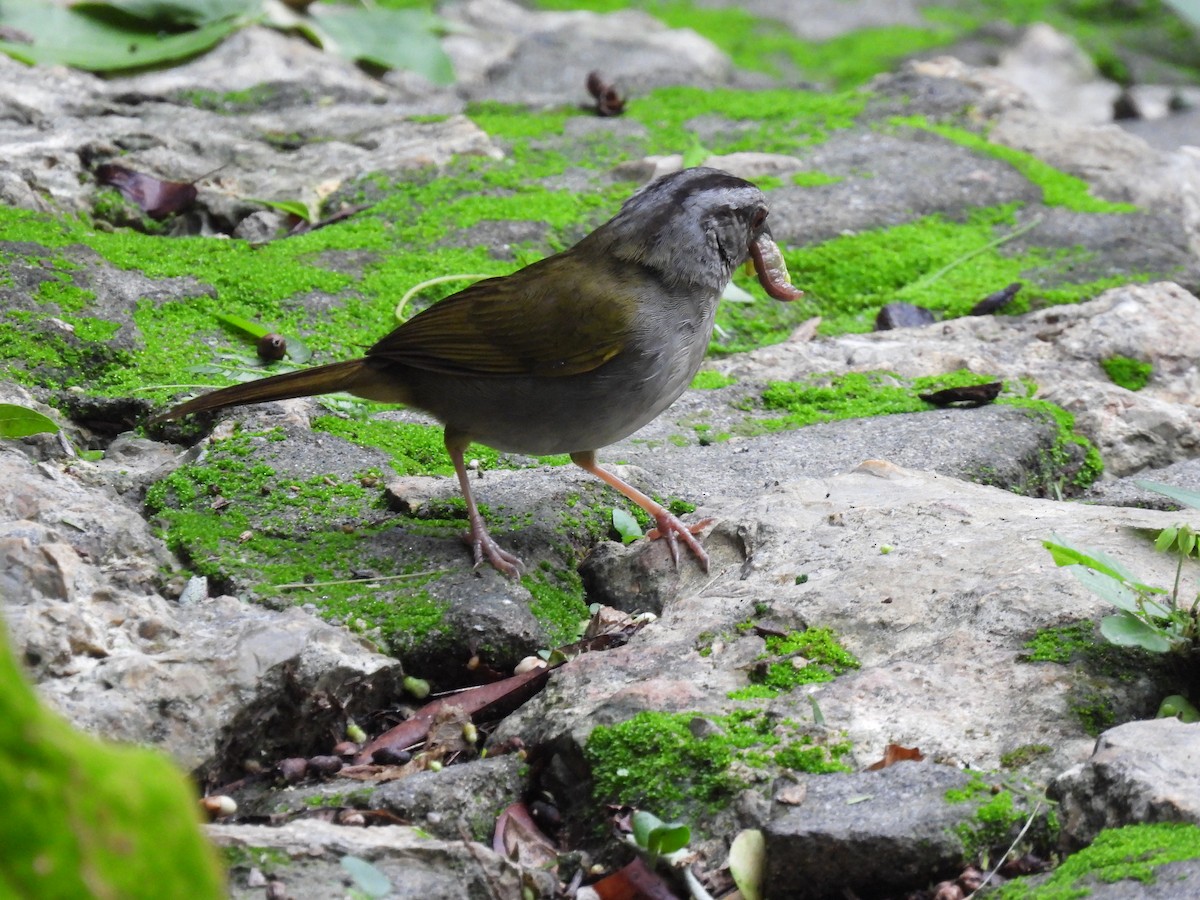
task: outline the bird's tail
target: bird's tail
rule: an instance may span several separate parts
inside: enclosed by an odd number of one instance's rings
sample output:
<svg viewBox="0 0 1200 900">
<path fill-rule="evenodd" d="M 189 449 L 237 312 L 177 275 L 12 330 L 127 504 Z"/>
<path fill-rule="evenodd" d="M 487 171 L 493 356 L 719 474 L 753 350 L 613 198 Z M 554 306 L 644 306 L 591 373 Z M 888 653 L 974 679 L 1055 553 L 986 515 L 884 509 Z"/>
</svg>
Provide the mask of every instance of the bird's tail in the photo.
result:
<svg viewBox="0 0 1200 900">
<path fill-rule="evenodd" d="M 371 393 L 370 387 L 377 382 L 375 371 L 365 359 L 355 359 L 281 374 L 231 386 L 207 393 L 178 405 L 150 419 L 152 423 L 181 417 L 194 412 L 222 409 L 227 407 L 345 391 L 358 394 Z"/>
</svg>

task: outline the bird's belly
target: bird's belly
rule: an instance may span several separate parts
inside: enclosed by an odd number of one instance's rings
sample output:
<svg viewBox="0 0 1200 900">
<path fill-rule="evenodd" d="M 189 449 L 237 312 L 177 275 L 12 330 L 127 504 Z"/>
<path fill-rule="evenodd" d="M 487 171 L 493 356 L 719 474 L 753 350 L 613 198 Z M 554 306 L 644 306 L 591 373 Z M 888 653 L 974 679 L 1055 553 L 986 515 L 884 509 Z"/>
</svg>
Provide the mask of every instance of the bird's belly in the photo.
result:
<svg viewBox="0 0 1200 900">
<path fill-rule="evenodd" d="M 482 378 L 420 373 L 413 384 L 413 405 L 431 413 L 449 427 L 469 436 L 472 440 L 503 451 L 542 455 L 593 450 L 623 439 L 651 421 L 676 400 L 690 382 L 703 358 L 704 343 L 697 353 L 659 353 L 632 361 L 624 360 L 578 376 L 558 377 L 517 376 Z"/>
</svg>

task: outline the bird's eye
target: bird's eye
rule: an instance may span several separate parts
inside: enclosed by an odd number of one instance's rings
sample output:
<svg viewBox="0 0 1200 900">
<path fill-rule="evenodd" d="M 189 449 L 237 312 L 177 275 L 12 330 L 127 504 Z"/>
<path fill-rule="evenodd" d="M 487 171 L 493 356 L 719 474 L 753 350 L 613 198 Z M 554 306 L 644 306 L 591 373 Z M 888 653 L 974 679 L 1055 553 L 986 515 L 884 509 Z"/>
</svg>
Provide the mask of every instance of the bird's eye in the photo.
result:
<svg viewBox="0 0 1200 900">
<path fill-rule="evenodd" d="M 754 213 L 752 219 L 752 228 L 757 229 L 762 226 L 766 219 L 769 212 L 764 208 L 759 207 Z"/>
</svg>

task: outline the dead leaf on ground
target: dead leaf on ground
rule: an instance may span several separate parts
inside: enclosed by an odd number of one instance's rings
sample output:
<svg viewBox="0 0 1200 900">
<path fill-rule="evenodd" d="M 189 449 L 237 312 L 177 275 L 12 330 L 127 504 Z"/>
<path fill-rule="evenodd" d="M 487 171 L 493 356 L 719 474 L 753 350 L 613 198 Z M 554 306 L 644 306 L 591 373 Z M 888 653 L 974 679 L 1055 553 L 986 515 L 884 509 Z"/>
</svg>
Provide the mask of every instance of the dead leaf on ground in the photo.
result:
<svg viewBox="0 0 1200 900">
<path fill-rule="evenodd" d="M 128 200 L 136 205 L 153 219 L 161 219 L 167 216 L 191 208 L 197 197 L 197 189 L 193 183 L 167 181 L 132 170 L 122 165 L 110 163 L 98 166 L 95 170 L 96 179 L 102 184 L 112 186 Z"/>
<path fill-rule="evenodd" d="M 370 763 L 375 752 L 384 748 L 399 752 L 423 742 L 442 709 L 450 706 L 459 707 L 471 718 L 515 709 L 542 689 L 552 669 L 535 669 L 528 672 L 493 683 L 472 688 L 428 703 L 408 719 L 368 743 L 354 760 L 357 767 Z"/>
<path fill-rule="evenodd" d="M 523 803 L 510 804 L 497 818 L 493 840 L 493 850 L 525 868 L 553 870 L 557 865 L 558 853 L 556 844 L 544 834 L 533 819 L 528 807 Z"/>
<path fill-rule="evenodd" d="M 663 879 L 645 865 L 641 859 L 636 859 L 627 865 L 590 886 L 602 900 L 681 900 Z"/>
<path fill-rule="evenodd" d="M 877 771 L 903 761 L 921 761 L 925 758 L 918 748 L 907 748 L 897 744 L 891 743 L 885 749 L 883 758 L 867 767 L 866 771 Z"/>
</svg>

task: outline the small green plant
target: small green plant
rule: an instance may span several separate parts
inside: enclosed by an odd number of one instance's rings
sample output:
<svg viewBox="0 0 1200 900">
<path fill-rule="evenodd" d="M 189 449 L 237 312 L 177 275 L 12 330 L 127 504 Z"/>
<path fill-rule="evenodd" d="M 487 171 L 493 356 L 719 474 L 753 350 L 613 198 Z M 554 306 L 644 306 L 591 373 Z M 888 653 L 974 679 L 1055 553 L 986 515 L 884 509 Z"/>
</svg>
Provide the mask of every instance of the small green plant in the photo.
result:
<svg viewBox="0 0 1200 900">
<path fill-rule="evenodd" d="M 660 856 L 672 854 L 686 847 L 690 841 L 690 829 L 686 824 L 679 822 L 664 822 L 652 813 L 640 809 L 632 815 L 631 822 L 633 842 L 647 857 L 652 868 Z"/>
<path fill-rule="evenodd" d="M 1070 566 L 1077 579 L 1095 594 L 1118 608 L 1118 612 L 1102 619 L 1100 629 L 1104 637 L 1113 644 L 1141 648 L 1156 653 L 1189 652 L 1200 646 L 1200 593 L 1189 603 L 1182 597 L 1181 584 L 1185 563 L 1196 557 L 1199 534 L 1191 525 L 1181 524 L 1162 529 L 1155 541 L 1155 547 L 1160 552 L 1173 554 L 1176 558 L 1174 583 L 1170 590 L 1143 583 L 1118 562 L 1102 552 L 1078 549 L 1056 540 L 1045 541 L 1044 545 L 1058 566 Z M 1140 487 L 1163 494 L 1188 507 L 1200 508 L 1200 492 L 1145 482 L 1136 482 Z"/>
<path fill-rule="evenodd" d="M 65 450 L 86 460 L 95 462 L 103 458 L 104 452 L 100 450 L 91 450 L 76 448 L 54 420 L 30 408 L 14 404 L 0 403 L 0 439 L 16 439 L 43 433 L 58 434 Z"/>
<path fill-rule="evenodd" d="M 612 508 L 612 524 L 624 544 L 628 544 L 643 536 L 642 530 L 635 517 L 625 510 L 620 508 Z"/>
</svg>

